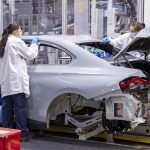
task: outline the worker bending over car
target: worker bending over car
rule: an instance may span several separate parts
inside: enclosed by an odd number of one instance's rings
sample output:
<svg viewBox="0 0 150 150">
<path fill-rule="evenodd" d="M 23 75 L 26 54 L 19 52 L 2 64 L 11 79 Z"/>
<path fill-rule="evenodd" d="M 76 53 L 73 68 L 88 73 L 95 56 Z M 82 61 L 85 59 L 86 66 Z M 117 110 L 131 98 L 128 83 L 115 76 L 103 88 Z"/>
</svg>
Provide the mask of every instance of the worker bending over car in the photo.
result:
<svg viewBox="0 0 150 150">
<path fill-rule="evenodd" d="M 121 49 L 125 48 L 135 37 L 139 31 L 141 31 L 144 27 L 145 29 L 145 24 L 143 23 L 138 22 L 134 22 L 130 24 L 129 29 L 129 33 L 127 33 L 123 34 L 118 37 L 114 39 L 112 39 L 108 37 L 103 38 L 103 42 L 105 43 L 109 43 L 109 44 L 113 45 L 113 46 L 118 48 Z"/>
</svg>

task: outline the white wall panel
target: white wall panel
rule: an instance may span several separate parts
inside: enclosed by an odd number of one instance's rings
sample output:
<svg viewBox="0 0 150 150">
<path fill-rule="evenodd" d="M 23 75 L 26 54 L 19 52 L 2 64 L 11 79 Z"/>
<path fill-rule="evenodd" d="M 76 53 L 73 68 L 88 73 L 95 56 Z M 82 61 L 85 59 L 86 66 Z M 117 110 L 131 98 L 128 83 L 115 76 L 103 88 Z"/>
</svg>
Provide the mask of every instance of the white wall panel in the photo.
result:
<svg viewBox="0 0 150 150">
<path fill-rule="evenodd" d="M 150 0 L 145 0 L 144 3 L 144 21 L 146 25 L 146 27 L 150 27 Z"/>
<path fill-rule="evenodd" d="M 88 34 L 89 30 L 88 32 L 89 28 L 88 17 L 90 12 L 89 11 L 88 4 L 89 0 L 74 0 L 74 33 L 77 35 L 84 34 Z"/>
<path fill-rule="evenodd" d="M 0 37 L 3 31 L 3 7 L 2 2 L 3 4 L 2 0 L 0 0 Z"/>
</svg>

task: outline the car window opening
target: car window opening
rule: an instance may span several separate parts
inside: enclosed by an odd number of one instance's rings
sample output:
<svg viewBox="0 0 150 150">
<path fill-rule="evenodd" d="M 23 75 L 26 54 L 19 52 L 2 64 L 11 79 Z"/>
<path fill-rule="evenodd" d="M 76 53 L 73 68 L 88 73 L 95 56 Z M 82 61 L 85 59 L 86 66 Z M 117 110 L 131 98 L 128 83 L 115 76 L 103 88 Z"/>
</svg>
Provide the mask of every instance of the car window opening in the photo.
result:
<svg viewBox="0 0 150 150">
<path fill-rule="evenodd" d="M 110 60 L 115 54 L 116 52 L 117 51 L 113 50 L 113 46 L 109 44 L 106 45 L 106 44 L 98 42 L 91 42 L 89 43 L 82 43 L 78 44 L 80 47 L 84 49 L 98 57 L 106 60 Z"/>
<path fill-rule="evenodd" d="M 44 64 L 55 65 L 59 65 L 70 64 L 72 59 L 72 57 L 68 54 L 62 50 L 54 46 L 50 45 L 41 44 L 39 47 L 39 53 L 37 57 L 37 58 L 34 59 L 33 64 Z"/>
</svg>

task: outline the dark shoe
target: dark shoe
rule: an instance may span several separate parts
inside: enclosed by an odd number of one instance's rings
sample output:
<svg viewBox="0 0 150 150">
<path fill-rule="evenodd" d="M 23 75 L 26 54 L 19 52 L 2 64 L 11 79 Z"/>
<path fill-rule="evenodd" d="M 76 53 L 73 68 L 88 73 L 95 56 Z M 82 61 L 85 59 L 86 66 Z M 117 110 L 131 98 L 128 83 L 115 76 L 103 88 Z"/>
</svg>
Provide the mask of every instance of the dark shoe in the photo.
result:
<svg viewBox="0 0 150 150">
<path fill-rule="evenodd" d="M 21 134 L 20 139 L 20 141 L 24 142 L 29 140 L 32 139 L 33 139 L 34 135 L 33 133 L 30 133 L 26 134 Z"/>
</svg>

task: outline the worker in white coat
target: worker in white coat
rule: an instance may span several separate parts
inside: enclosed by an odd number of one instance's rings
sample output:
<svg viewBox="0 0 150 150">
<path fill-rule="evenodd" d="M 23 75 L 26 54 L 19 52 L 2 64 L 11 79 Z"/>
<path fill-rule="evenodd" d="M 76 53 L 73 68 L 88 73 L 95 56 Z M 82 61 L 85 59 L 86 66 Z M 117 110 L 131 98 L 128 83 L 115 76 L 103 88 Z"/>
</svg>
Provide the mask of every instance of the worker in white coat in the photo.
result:
<svg viewBox="0 0 150 150">
<path fill-rule="evenodd" d="M 122 35 L 114 39 L 108 38 L 109 37 L 103 38 L 103 42 L 105 43 L 109 43 L 115 47 L 120 48 L 118 49 L 122 49 L 124 48 L 134 39 L 138 32 L 144 28 L 145 26 L 145 24 L 143 23 L 138 22 L 134 22 L 130 24 L 129 29 L 129 33 L 122 34 Z"/>
<path fill-rule="evenodd" d="M 37 56 L 38 52 L 38 38 L 34 38 L 32 39 L 32 43 L 30 47 L 27 47 L 24 41 L 19 38 L 20 35 L 22 31 L 20 26 L 17 24 L 11 24 L 6 28 L 4 29 L 0 43 L 0 82 L 2 98 L 3 98 L 2 115 L 3 120 L 2 122 L 4 127 L 9 128 L 13 128 L 14 116 L 15 114 L 15 117 L 17 128 L 21 130 L 22 132 L 21 136 L 21 140 L 27 140 L 29 137 L 29 130 L 27 127 L 26 104 L 25 96 L 30 94 L 29 87 L 29 77 L 27 71 L 27 69 L 26 60 L 30 60 L 35 58 Z"/>
</svg>

